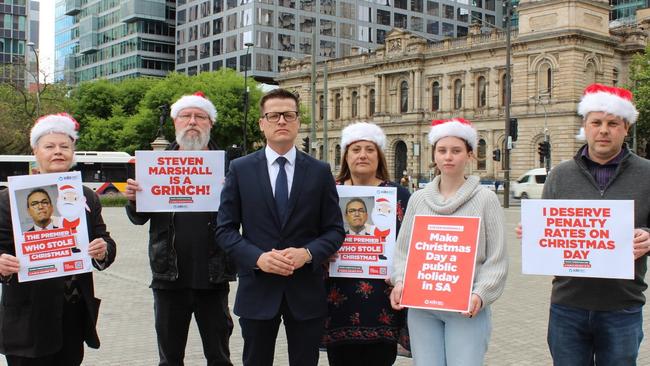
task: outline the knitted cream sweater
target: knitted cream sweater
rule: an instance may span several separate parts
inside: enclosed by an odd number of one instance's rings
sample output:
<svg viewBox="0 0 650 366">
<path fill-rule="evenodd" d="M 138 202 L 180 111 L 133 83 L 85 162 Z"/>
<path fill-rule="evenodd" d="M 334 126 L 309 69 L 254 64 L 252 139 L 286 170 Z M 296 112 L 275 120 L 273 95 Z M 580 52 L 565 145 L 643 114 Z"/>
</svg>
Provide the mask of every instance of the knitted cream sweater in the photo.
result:
<svg viewBox="0 0 650 366">
<path fill-rule="evenodd" d="M 438 176 L 424 188 L 414 193 L 409 200 L 409 204 L 402 223 L 402 229 L 398 235 L 393 262 L 392 282 L 403 281 L 405 267 L 412 227 L 415 215 L 440 215 L 481 217 L 481 224 L 476 259 L 476 267 L 472 292 L 480 296 L 484 306 L 493 303 L 502 293 L 505 285 L 508 268 L 508 262 L 504 230 L 504 215 L 496 194 L 480 185 L 479 178 L 475 176 L 469 176 L 453 197 L 446 201 L 439 191 L 440 176 Z"/>
</svg>

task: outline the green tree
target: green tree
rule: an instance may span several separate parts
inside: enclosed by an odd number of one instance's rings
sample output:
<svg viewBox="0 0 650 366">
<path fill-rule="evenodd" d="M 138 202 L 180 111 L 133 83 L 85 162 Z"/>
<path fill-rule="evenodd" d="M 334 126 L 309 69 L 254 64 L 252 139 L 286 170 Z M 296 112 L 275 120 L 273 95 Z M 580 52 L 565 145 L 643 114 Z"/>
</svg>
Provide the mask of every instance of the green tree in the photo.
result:
<svg viewBox="0 0 650 366">
<path fill-rule="evenodd" d="M 36 91 L 30 92 L 21 85 L 10 82 L 1 82 L 0 87 L 0 108 L 3 112 L 0 116 L 0 154 L 28 154 L 32 152 L 29 142 L 29 133 L 37 117 L 37 99 Z M 40 115 L 68 111 L 70 107 L 70 99 L 66 98 L 67 88 L 61 84 L 42 84 L 40 95 Z"/>
<path fill-rule="evenodd" d="M 648 45 L 643 53 L 640 53 L 634 56 L 630 69 L 631 74 L 630 79 L 632 84 L 631 86 L 634 93 L 634 98 L 636 106 L 640 114 L 636 124 L 637 132 L 637 143 L 641 151 L 645 150 L 645 154 L 646 158 L 650 158 L 650 45 Z"/>
</svg>

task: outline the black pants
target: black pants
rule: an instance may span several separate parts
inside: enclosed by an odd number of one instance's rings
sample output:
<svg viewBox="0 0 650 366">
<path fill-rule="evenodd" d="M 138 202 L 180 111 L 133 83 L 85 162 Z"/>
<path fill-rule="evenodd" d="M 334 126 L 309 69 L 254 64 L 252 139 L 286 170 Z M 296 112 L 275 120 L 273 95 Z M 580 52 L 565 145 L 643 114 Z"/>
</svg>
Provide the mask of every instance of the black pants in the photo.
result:
<svg viewBox="0 0 650 366">
<path fill-rule="evenodd" d="M 204 354 L 209 366 L 231 366 L 229 346 L 229 339 L 233 329 L 233 322 L 228 307 L 228 290 L 199 290 L 187 289 L 173 290 L 153 289 L 154 299 L 155 322 L 161 366 L 177 366 L 184 365 L 184 358 L 190 322 L 193 313 L 197 324 L 202 341 Z"/>
<path fill-rule="evenodd" d="M 62 348 L 54 354 L 35 358 L 7 355 L 6 358 L 8 366 L 77 366 L 81 364 L 84 354 L 84 331 L 88 317 L 87 312 L 86 305 L 82 299 L 81 301 L 74 303 L 65 303 L 63 307 L 63 315 Z"/>
<path fill-rule="evenodd" d="M 293 317 L 284 299 L 279 312 L 274 318 L 267 320 L 260 320 L 240 318 L 239 320 L 244 340 L 243 361 L 243 366 L 269 366 L 273 365 L 275 345 L 281 318 L 284 322 L 288 344 L 289 366 L 317 366 L 319 356 L 319 345 L 322 335 L 324 323 L 324 317 L 305 320 L 298 320 Z"/>
<path fill-rule="evenodd" d="M 370 343 L 368 344 L 347 344 L 335 346 L 328 346 L 327 351 L 329 366 L 355 366 L 359 365 L 390 366 L 395 362 L 397 354 L 397 343 Z"/>
</svg>

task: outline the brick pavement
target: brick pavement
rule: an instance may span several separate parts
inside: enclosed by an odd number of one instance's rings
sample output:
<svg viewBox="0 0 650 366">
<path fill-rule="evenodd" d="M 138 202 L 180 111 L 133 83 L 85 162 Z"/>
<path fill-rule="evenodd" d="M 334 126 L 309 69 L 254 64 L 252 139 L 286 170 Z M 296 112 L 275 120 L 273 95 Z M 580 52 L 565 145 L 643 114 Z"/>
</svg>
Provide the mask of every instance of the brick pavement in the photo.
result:
<svg viewBox="0 0 650 366">
<path fill-rule="evenodd" d="M 153 303 L 151 291 L 148 287 L 151 278 L 147 253 L 148 225 L 138 227 L 131 224 L 121 208 L 104 208 L 104 217 L 113 236 L 118 244 L 118 253 L 116 261 L 107 271 L 95 273 L 96 293 L 102 301 L 98 326 L 102 347 L 98 350 L 87 349 L 84 365 L 98 366 L 111 365 L 148 366 L 157 364 L 157 350 L 153 320 Z M 519 220 L 519 207 L 506 209 L 506 230 L 508 237 L 510 268 L 508 282 L 504 294 L 493 306 L 493 334 L 485 365 L 503 366 L 550 365 L 545 338 L 551 278 L 542 276 L 521 276 L 520 246 L 513 233 L 515 225 Z M 204 365 L 201 342 L 194 323 L 190 331 L 186 353 L 186 365 Z M 241 365 L 242 340 L 239 327 L 237 323 L 231 342 L 231 351 L 235 365 Z M 281 330 L 276 351 L 276 365 L 287 365 L 286 342 Z M 639 365 L 650 365 L 650 348 L 642 344 Z M 644 327 L 645 334 L 650 334 L 650 317 L 646 311 Z M 399 357 L 396 365 L 403 366 L 412 364 L 410 359 Z M 322 352 L 320 365 L 326 365 L 326 355 Z M 231 304 L 234 304 L 234 289 L 231 293 Z M 5 365 L 3 357 L 0 365 Z"/>
</svg>

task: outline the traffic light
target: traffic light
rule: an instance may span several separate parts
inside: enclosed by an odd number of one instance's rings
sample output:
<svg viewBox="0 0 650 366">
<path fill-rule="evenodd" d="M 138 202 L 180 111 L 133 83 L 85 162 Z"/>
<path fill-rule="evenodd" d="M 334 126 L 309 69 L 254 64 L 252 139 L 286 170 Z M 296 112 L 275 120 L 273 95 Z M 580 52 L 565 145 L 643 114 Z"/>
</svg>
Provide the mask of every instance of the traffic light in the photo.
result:
<svg viewBox="0 0 650 366">
<path fill-rule="evenodd" d="M 501 150 L 497 148 L 498 149 L 493 150 L 493 155 L 492 157 L 494 161 L 500 161 L 501 159 Z"/>
<path fill-rule="evenodd" d="M 545 159 L 548 159 L 550 155 L 550 149 L 551 147 L 549 142 L 545 141 L 538 143 L 538 151 L 539 155 L 540 163 L 544 163 Z"/>
<path fill-rule="evenodd" d="M 308 153 L 310 152 L 310 138 L 308 137 L 304 137 L 303 140 L 303 144 L 302 144 L 304 153 L 305 152 Z"/>
<path fill-rule="evenodd" d="M 518 119 L 516 118 L 510 118 L 510 133 L 511 139 L 513 142 L 517 141 L 518 135 Z"/>
</svg>

